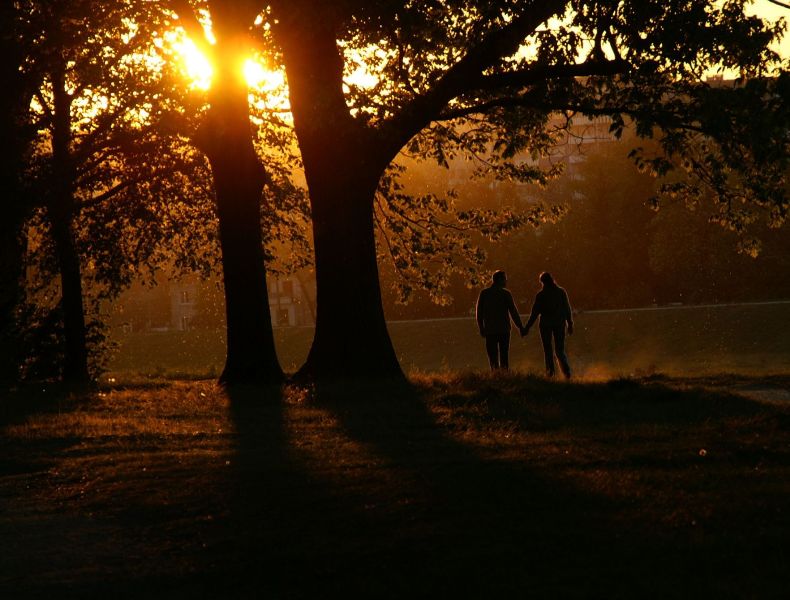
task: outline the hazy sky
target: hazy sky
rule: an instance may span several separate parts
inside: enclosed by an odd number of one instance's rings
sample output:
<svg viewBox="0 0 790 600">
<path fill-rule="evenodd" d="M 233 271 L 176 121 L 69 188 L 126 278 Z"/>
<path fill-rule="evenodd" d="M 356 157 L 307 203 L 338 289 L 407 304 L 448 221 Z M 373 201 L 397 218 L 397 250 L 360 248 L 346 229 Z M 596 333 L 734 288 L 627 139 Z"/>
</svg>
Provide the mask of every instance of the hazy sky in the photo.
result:
<svg viewBox="0 0 790 600">
<path fill-rule="evenodd" d="M 767 20 L 774 21 L 782 17 L 786 20 L 790 20 L 790 9 L 784 8 L 772 3 L 767 0 L 757 0 L 749 7 L 749 11 L 754 13 Z M 790 57 L 790 35 L 786 34 L 780 46 L 780 52 L 784 58 Z M 788 0 L 787 4 L 790 4 L 790 0 Z"/>
</svg>

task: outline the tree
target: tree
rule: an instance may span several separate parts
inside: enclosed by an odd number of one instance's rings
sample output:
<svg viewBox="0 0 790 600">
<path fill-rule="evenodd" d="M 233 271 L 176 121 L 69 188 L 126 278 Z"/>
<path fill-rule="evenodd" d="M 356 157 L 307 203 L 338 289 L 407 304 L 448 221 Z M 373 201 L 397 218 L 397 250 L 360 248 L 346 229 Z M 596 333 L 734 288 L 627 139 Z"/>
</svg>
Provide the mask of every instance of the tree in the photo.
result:
<svg viewBox="0 0 790 600">
<path fill-rule="evenodd" d="M 376 195 L 386 170 L 404 146 L 422 158 L 441 162 L 458 153 L 486 154 L 485 165 L 503 177 L 540 179 L 533 165 L 515 165 L 508 160 L 521 151 L 538 151 L 550 145 L 548 126 L 551 113 L 605 115 L 612 119 L 612 130 L 619 135 L 628 116 L 635 120 L 640 136 L 661 135 L 665 154 L 641 160 L 662 173 L 688 159 L 703 136 L 713 150 L 690 165 L 695 174 L 715 173 L 703 182 L 725 195 L 738 169 L 763 157 L 786 161 L 787 129 L 780 122 L 785 78 L 765 79 L 778 60 L 767 45 L 784 30 L 743 15 L 743 2 L 716 3 L 700 0 L 669 3 L 657 0 L 624 1 L 478 2 L 321 2 L 291 0 L 273 2 L 266 15 L 275 44 L 271 55 L 280 56 L 288 77 L 290 103 L 310 195 L 315 249 L 318 311 L 315 338 L 302 374 L 318 377 L 357 376 L 399 376 L 400 370 L 384 322 L 378 278 L 373 214 Z M 785 214 L 787 202 L 778 177 L 769 179 L 759 190 L 745 177 L 739 180 L 741 195 Z M 738 145 L 728 136 L 743 132 L 748 122 L 745 108 L 764 107 L 769 126 L 759 131 L 748 130 L 750 144 Z M 743 78 L 733 89 L 712 88 L 703 78 L 712 69 L 732 69 Z M 360 86 L 346 80 L 359 67 L 376 76 L 373 86 Z"/>
<path fill-rule="evenodd" d="M 35 33 L 41 25 L 40 15 L 35 13 L 32 2 L 5 2 L 0 7 L 0 83 L 3 87 L 3 93 L 0 97 L 0 137 L 4 145 L 3 159 L 0 163 L 0 187 L 3 191 L 2 217 L 0 221 L 0 383 L 14 382 L 17 376 L 16 350 L 19 344 L 19 309 L 23 301 L 23 284 L 26 242 L 23 225 L 29 215 L 30 209 L 24 189 L 23 171 L 35 132 L 28 106 L 40 81 L 40 74 L 35 67 L 35 59 L 40 49 Z"/>
<path fill-rule="evenodd" d="M 269 150 L 280 151 L 280 161 L 267 160 L 265 165 L 255 147 L 255 137 L 251 130 L 249 91 L 243 72 L 244 62 L 257 46 L 251 35 L 257 17 L 264 7 L 256 1 L 231 2 L 219 0 L 197 3 L 210 15 L 213 44 L 209 41 L 195 10 L 187 0 L 163 2 L 175 11 L 179 23 L 212 64 L 214 73 L 207 100 L 208 106 L 200 126 L 193 136 L 194 143 L 203 151 L 211 165 L 219 226 L 226 308 L 227 338 L 227 359 L 220 381 L 227 383 L 250 381 L 278 383 L 284 376 L 277 359 L 268 304 L 265 257 L 261 227 L 262 196 L 264 185 L 269 189 L 269 202 L 264 211 L 270 218 L 276 213 L 301 212 L 301 195 L 290 179 L 290 167 L 299 168 L 288 141 L 277 140 L 271 135 L 264 136 Z M 291 238 L 299 236 L 291 226 Z M 265 127 L 265 121 L 258 120 L 259 125 Z"/>
<path fill-rule="evenodd" d="M 153 31 L 159 18 L 150 4 L 119 0 L 100 4 L 85 0 L 74 2 L 49 2 L 36 5 L 44 24 L 40 31 L 43 47 L 36 66 L 42 77 L 32 103 L 39 130 L 26 173 L 33 207 L 41 207 L 32 220 L 47 232 L 34 257 L 38 274 L 57 273 L 60 279 L 58 310 L 64 333 L 62 379 L 82 383 L 90 379 L 85 283 L 87 265 L 95 299 L 115 297 L 141 266 L 151 269 L 164 259 L 161 247 L 166 241 L 177 256 L 177 242 L 187 238 L 181 231 L 205 231 L 211 227 L 202 208 L 210 197 L 201 182 L 202 160 L 173 132 L 164 131 L 175 115 L 181 117 L 178 86 L 166 69 L 149 67 L 158 58 Z M 192 263 L 199 262 L 211 242 L 193 239 L 188 245 Z"/>
</svg>

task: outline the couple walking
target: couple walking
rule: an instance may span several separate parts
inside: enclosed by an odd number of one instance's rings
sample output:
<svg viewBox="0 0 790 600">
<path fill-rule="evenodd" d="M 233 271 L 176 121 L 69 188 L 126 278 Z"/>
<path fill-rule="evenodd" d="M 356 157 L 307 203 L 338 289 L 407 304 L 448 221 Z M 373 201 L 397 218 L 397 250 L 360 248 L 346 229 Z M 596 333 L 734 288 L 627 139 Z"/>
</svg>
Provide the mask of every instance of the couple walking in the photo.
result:
<svg viewBox="0 0 790 600">
<path fill-rule="evenodd" d="M 499 369 L 508 369 L 508 359 L 511 327 L 510 322 L 511 317 L 518 328 L 522 337 L 526 335 L 536 320 L 540 318 L 539 327 L 545 358 L 547 376 L 553 377 L 555 373 L 555 353 L 565 378 L 570 378 L 571 371 L 565 351 L 566 322 L 568 335 L 573 334 L 573 321 L 567 292 L 556 284 L 551 274 L 547 272 L 542 273 L 539 278 L 542 288 L 536 295 L 528 322 L 523 325 L 510 291 L 506 288 L 507 280 L 505 272 L 500 270 L 493 273 L 491 286 L 480 292 L 476 308 L 476 317 L 481 336 L 485 337 L 486 349 L 492 370 Z"/>
</svg>

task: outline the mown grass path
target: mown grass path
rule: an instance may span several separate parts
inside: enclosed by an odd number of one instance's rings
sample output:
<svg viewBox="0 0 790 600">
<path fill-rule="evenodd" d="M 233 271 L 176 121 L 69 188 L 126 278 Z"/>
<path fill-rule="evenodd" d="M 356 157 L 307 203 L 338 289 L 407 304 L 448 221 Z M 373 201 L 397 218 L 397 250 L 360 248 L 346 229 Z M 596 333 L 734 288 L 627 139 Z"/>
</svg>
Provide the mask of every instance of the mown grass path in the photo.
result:
<svg viewBox="0 0 790 600">
<path fill-rule="evenodd" d="M 790 379 L 709 378 L 704 380 L 644 379 L 566 385 L 518 375 L 499 377 L 469 373 L 416 378 L 404 388 L 359 384 L 343 386 L 223 389 L 208 381 L 159 383 L 73 395 L 30 389 L 9 394 L 4 402 L 0 451 L 0 597 L 226 598 L 403 597 L 785 597 L 790 581 L 790 418 L 786 404 L 753 401 L 731 390 L 790 390 Z"/>
</svg>

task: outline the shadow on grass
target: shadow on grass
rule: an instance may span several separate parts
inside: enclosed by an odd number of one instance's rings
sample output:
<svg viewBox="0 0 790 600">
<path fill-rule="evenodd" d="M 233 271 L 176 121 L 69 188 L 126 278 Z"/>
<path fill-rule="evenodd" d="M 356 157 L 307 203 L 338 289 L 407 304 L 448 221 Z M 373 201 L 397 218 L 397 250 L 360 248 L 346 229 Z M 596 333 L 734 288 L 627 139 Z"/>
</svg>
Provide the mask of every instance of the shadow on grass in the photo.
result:
<svg viewBox="0 0 790 600">
<path fill-rule="evenodd" d="M 673 551 L 671 536 L 645 537 L 644 532 L 621 522 L 619 515 L 624 506 L 552 476 L 541 465 L 522 460 L 491 459 L 480 450 L 449 437 L 426 404 L 425 392 L 409 385 L 397 387 L 348 383 L 317 387 L 312 392 L 312 403 L 336 417 L 347 434 L 385 460 L 387 467 L 401 472 L 383 505 L 374 505 L 367 532 L 361 539 L 366 548 L 337 574 L 337 590 L 368 591 L 377 597 L 404 597 L 416 593 L 446 597 L 527 597 L 632 597 L 636 595 L 675 595 L 681 582 L 683 593 L 709 589 L 704 576 L 687 569 L 685 553 Z M 535 399 L 550 393 L 570 394 L 568 405 L 590 400 L 588 387 L 580 389 L 533 382 Z M 360 537 L 359 532 L 348 532 L 347 537 L 334 540 L 340 550 L 350 537 Z M 478 391 L 495 405 L 506 397 L 490 398 L 493 389 Z M 586 418 L 586 410 L 574 414 L 576 419 Z M 338 518 L 326 511 L 325 519 Z M 512 412 L 514 399 L 506 409 Z"/>
<path fill-rule="evenodd" d="M 203 458 L 217 461 L 198 482 L 217 489 L 195 490 L 186 497 L 185 516 L 173 505 L 165 512 L 132 510 L 124 533 L 137 530 L 141 513 L 160 520 L 147 526 L 162 529 L 144 540 L 163 564 L 156 570 L 139 557 L 132 558 L 150 570 L 111 581 L 74 581 L 70 589 L 79 597 L 154 598 L 511 597 L 605 597 L 778 596 L 782 558 L 774 539 L 741 539 L 720 530 L 700 534 L 691 529 L 666 529 L 646 518 L 650 498 L 600 494 L 567 471 L 585 466 L 567 462 L 559 474 L 546 451 L 520 456 L 526 444 L 504 453 L 498 442 L 485 444 L 486 427 L 514 421 L 526 436 L 562 432 L 562 436 L 546 436 L 553 445 L 560 437 L 573 438 L 581 428 L 696 428 L 712 418 L 751 417 L 762 409 L 746 400 L 703 390 L 679 391 L 662 382 L 617 381 L 606 384 L 561 384 L 534 378 L 464 375 L 397 386 L 354 382 L 336 385 L 227 388 L 232 433 L 208 439 Z M 443 416 L 482 427 L 466 439 Z M 169 473 L 169 485 L 192 481 L 193 469 Z M 165 457 L 169 469 L 186 454 L 181 445 Z M 600 467 L 616 478 L 618 471 L 608 463 Z M 671 480 L 666 493 L 675 493 L 677 484 Z M 213 520 L 202 519 L 211 508 Z"/>
<path fill-rule="evenodd" d="M 744 397 L 719 390 L 712 390 L 696 384 L 680 389 L 669 380 L 651 378 L 643 381 L 630 379 L 617 379 L 605 382 L 554 382 L 543 378 L 514 375 L 495 378 L 468 373 L 446 380 L 425 385 L 424 391 L 434 393 L 439 404 L 451 410 L 463 413 L 486 413 L 490 418 L 511 420 L 527 431 L 541 431 L 570 428 L 599 429 L 609 427 L 623 428 L 644 426 L 665 427 L 699 425 L 716 419 L 749 418 L 761 413 L 762 407 Z"/>
<path fill-rule="evenodd" d="M 625 515 L 631 508 L 624 499 L 599 494 L 526 458 L 494 456 L 479 446 L 459 441 L 438 419 L 430 404 L 438 399 L 422 386 L 348 382 L 341 384 L 229 391 L 238 437 L 237 494 L 227 539 L 214 549 L 213 555 L 235 556 L 236 568 L 223 567 L 202 582 L 200 587 L 231 596 L 400 598 L 418 596 L 451 597 L 676 597 L 738 594 L 746 589 L 770 589 L 776 579 L 775 561 L 765 568 L 760 584 L 753 581 L 761 569 L 743 565 L 755 541 L 734 552 L 725 534 L 710 543 L 695 539 L 693 533 L 667 530 Z M 760 409 L 746 400 L 696 389 L 682 393 L 658 382 L 613 381 L 607 384 L 564 385 L 517 376 L 514 381 L 474 377 L 450 383 L 472 402 L 485 402 L 492 419 L 517 418 L 528 431 L 530 427 L 620 426 L 693 427 L 712 418 L 755 415 Z M 541 407 L 556 401 L 562 410 L 545 412 Z"/>
<path fill-rule="evenodd" d="M 98 393 L 122 390 L 143 390 L 147 391 L 167 388 L 172 383 L 164 381 L 142 381 L 136 380 L 117 383 L 87 384 L 74 385 L 58 382 L 35 382 L 25 383 L 9 388 L 0 388 L 0 427 L 21 423 L 32 417 L 68 411 L 93 399 Z"/>
</svg>

